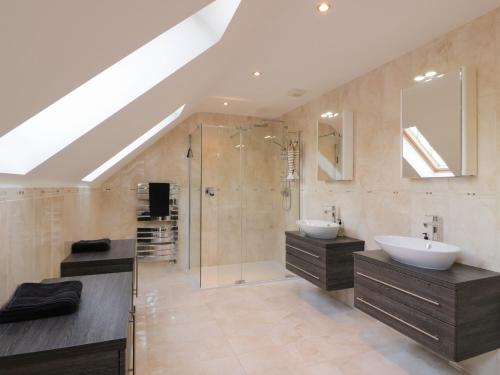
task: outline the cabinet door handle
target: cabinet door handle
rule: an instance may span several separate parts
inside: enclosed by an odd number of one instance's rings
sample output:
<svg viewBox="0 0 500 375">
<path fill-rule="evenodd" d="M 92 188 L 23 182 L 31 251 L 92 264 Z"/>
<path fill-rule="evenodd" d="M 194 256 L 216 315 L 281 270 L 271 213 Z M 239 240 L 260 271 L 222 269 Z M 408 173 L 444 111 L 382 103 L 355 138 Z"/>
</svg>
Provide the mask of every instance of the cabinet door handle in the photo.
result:
<svg viewBox="0 0 500 375">
<path fill-rule="evenodd" d="M 290 266 L 291 266 L 308 275 L 312 277 L 317 280 L 320 280 L 320 277 L 317 276 L 291 263 L 287 262 L 285 263 Z"/>
<path fill-rule="evenodd" d="M 311 256 L 317 259 L 318 259 L 321 257 L 317 255 L 306 251 L 296 247 L 289 244 L 286 244 L 286 246 L 294 249 L 301 252 L 306 254 L 307 255 Z"/>
<path fill-rule="evenodd" d="M 410 295 L 426 302 L 427 302 L 436 306 L 440 306 L 440 303 L 436 301 L 427 298 L 414 293 L 391 284 L 385 282 L 360 272 L 356 272 L 356 274 L 360 276 L 376 282 L 378 283 L 386 286 L 399 291 L 408 295 Z"/>
<path fill-rule="evenodd" d="M 436 341 L 440 341 L 439 337 L 431 334 L 400 318 L 368 302 L 362 298 L 358 297 L 355 299 L 371 307 L 376 310 L 405 325 L 415 330 Z"/>
</svg>

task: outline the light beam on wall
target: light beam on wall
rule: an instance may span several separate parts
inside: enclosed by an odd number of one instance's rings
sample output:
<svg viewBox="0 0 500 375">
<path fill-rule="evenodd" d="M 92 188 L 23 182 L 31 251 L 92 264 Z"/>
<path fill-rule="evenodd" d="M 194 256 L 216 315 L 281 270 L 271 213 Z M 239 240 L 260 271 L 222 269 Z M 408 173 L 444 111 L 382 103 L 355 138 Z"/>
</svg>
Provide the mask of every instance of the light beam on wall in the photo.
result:
<svg viewBox="0 0 500 375">
<path fill-rule="evenodd" d="M 216 0 L 119 61 L 4 135 L 0 139 L 0 173 L 19 174 L 24 175 L 88 132 L 140 96 L 214 45 L 220 40 L 238 7 L 241 0 Z"/>
<path fill-rule="evenodd" d="M 178 118 L 184 109 L 185 105 L 183 105 L 159 123 L 142 135 L 119 152 L 92 172 L 82 179 L 82 181 L 87 182 L 91 182 L 115 165 L 124 158 L 150 139 L 155 135 L 172 123 Z"/>
</svg>

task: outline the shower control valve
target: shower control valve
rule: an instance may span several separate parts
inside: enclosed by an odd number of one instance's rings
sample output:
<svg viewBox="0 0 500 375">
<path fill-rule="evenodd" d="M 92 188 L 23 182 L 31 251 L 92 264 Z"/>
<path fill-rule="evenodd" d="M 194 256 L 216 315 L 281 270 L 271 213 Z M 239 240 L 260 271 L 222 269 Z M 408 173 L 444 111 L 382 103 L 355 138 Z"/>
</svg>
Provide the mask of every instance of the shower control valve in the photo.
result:
<svg viewBox="0 0 500 375">
<path fill-rule="evenodd" d="M 214 197 L 215 195 L 215 188 L 213 187 L 206 187 L 205 191 L 205 195 L 209 196 L 210 197 Z"/>
</svg>

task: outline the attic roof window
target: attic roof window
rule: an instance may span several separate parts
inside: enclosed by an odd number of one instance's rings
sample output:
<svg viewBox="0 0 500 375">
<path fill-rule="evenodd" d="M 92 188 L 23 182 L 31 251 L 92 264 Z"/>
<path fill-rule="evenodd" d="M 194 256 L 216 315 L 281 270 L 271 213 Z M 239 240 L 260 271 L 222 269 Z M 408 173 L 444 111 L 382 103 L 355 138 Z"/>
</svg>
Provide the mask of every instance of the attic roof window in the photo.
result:
<svg viewBox="0 0 500 375">
<path fill-rule="evenodd" d="M 0 173 L 18 174 L 24 175 L 94 128 L 217 43 L 221 38 L 239 5 L 240 0 L 216 0 L 122 59 L 4 135 L 0 139 Z"/>
<path fill-rule="evenodd" d="M 134 151 L 158 133 L 176 120 L 181 114 L 185 106 L 183 105 L 159 123 L 138 138 L 92 172 L 81 180 L 87 182 L 92 182 L 101 175 L 111 168 L 128 155 Z"/>
</svg>

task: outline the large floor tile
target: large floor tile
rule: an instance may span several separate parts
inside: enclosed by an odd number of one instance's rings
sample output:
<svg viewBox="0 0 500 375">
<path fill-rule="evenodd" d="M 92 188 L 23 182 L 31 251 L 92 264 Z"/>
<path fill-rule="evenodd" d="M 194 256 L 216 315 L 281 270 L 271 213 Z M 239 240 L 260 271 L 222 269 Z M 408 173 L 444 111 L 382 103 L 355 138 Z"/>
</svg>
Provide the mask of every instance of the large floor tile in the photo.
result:
<svg viewBox="0 0 500 375">
<path fill-rule="evenodd" d="M 140 295 L 136 302 L 137 308 L 137 375 L 193 374 L 252 375 L 296 375 L 301 374 L 354 375 L 373 374 L 396 375 L 449 375 L 458 373 L 448 363 L 408 338 L 357 310 L 299 278 L 277 282 L 212 289 L 200 289 L 187 273 L 180 272 L 163 264 L 142 264 L 140 276 Z"/>
</svg>

